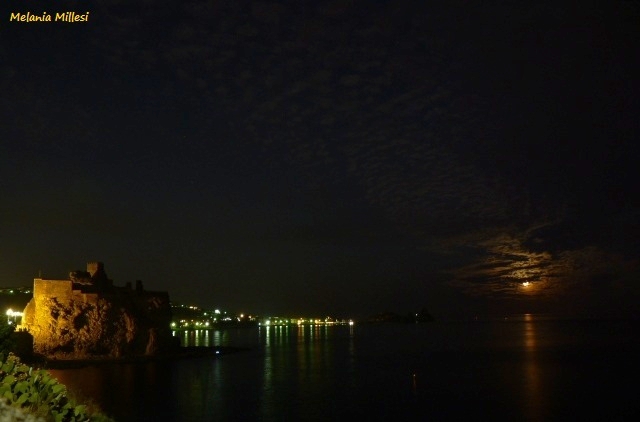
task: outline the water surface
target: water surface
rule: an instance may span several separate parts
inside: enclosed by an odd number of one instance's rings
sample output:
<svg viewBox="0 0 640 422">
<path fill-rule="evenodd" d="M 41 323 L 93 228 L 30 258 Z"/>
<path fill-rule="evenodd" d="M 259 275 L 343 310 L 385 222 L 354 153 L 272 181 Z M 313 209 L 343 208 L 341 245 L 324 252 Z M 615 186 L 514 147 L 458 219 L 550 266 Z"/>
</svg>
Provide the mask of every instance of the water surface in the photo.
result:
<svg viewBox="0 0 640 422">
<path fill-rule="evenodd" d="M 246 347 L 250 350 L 218 357 L 138 364 L 114 364 L 50 371 L 71 389 L 95 401 L 119 421 L 165 420 L 186 421 L 241 421 L 416 420 L 448 420 L 473 418 L 483 420 L 628 420 L 638 415 L 639 408 L 632 375 L 638 368 L 637 323 L 626 321 L 559 321 L 526 317 L 504 320 L 461 322 L 438 322 L 415 325 L 378 325 L 248 328 L 176 333 L 185 345 L 221 345 Z"/>
</svg>

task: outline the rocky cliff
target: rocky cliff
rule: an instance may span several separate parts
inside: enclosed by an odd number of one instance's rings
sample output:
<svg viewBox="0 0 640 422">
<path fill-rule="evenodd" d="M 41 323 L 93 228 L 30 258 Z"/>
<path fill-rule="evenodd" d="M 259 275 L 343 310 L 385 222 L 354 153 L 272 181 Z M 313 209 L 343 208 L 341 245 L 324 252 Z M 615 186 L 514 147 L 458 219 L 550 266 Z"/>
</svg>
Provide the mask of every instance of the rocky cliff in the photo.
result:
<svg viewBox="0 0 640 422">
<path fill-rule="evenodd" d="M 125 287 L 116 287 L 111 284 L 78 283 L 72 280 L 34 280 L 34 296 L 25 309 L 22 328 L 27 329 L 34 337 L 34 352 L 50 357 L 63 358 L 81 358 L 104 357 L 116 358 L 128 356 L 152 355 L 170 351 L 174 343 L 169 326 L 171 318 L 171 310 L 168 294 L 164 292 L 152 292 L 144 291 L 140 282 L 133 290 L 129 284 Z"/>
</svg>

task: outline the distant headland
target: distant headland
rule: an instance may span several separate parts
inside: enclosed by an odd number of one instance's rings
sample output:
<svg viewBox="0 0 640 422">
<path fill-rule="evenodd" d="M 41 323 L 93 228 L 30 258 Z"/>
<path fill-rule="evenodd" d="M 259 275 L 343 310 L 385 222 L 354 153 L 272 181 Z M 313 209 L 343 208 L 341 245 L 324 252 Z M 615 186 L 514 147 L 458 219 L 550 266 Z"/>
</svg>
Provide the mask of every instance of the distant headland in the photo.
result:
<svg viewBox="0 0 640 422">
<path fill-rule="evenodd" d="M 368 318 L 363 322 L 372 323 L 381 323 L 385 322 L 400 323 L 417 323 L 430 322 L 434 321 L 434 317 L 430 314 L 426 308 L 422 308 L 421 312 L 415 313 L 410 312 L 405 315 L 398 314 L 393 312 L 387 312 L 374 315 Z"/>
</svg>

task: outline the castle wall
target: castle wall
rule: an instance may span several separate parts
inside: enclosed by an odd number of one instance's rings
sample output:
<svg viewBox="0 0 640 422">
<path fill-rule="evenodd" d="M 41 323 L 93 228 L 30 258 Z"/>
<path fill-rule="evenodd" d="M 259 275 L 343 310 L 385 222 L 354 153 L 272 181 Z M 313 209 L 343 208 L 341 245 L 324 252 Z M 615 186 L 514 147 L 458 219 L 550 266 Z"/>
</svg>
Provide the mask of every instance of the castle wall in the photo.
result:
<svg viewBox="0 0 640 422">
<path fill-rule="evenodd" d="M 72 290 L 72 293 L 69 299 L 82 302 L 90 304 L 95 306 L 98 302 L 99 296 L 97 293 L 85 293 L 80 290 Z"/>
<path fill-rule="evenodd" d="M 61 301 L 67 301 L 71 299 L 72 293 L 72 281 L 68 280 L 54 280 L 34 279 L 34 287 L 33 296 L 36 300 L 37 303 L 40 298 L 49 298 L 54 297 Z"/>
<path fill-rule="evenodd" d="M 49 280 L 38 278 L 34 280 L 33 297 L 26 306 L 23 312 L 21 328 L 35 330 L 36 337 L 40 330 L 40 325 L 45 324 L 50 317 L 46 312 L 49 306 L 46 301 L 50 299 L 56 299 L 57 302 L 63 304 L 69 304 L 73 301 L 87 303 L 96 306 L 98 302 L 99 295 L 95 293 L 84 293 L 80 290 L 73 290 L 73 282 L 70 280 Z"/>
<path fill-rule="evenodd" d="M 48 280 L 37 278 L 34 281 L 33 297 L 26 306 L 23 312 L 22 325 L 23 327 L 28 328 L 38 323 L 38 309 L 42 307 L 42 301 L 48 298 L 54 297 L 61 301 L 69 301 L 72 295 L 72 282 L 69 280 Z"/>
<path fill-rule="evenodd" d="M 97 293 L 85 292 L 81 289 L 73 289 L 73 283 L 69 280 L 54 280 L 34 279 L 34 291 L 33 296 L 37 303 L 40 300 L 52 298 L 56 298 L 58 302 L 64 303 L 73 300 L 87 303 L 96 304 L 99 296 Z"/>
<path fill-rule="evenodd" d="M 32 298 L 27 304 L 23 312 L 23 314 L 21 326 L 29 326 L 34 324 L 35 322 L 35 299 Z"/>
</svg>

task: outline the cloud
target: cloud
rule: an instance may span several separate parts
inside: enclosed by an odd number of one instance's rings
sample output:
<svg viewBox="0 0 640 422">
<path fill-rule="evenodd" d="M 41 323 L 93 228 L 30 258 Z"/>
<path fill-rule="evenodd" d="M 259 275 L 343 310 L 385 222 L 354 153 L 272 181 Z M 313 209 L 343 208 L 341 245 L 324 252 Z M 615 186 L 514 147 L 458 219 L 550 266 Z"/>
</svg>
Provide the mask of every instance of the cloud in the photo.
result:
<svg viewBox="0 0 640 422">
<path fill-rule="evenodd" d="M 6 130 L 7 139 L 20 140 L 9 164 L 0 170 L 6 178 L 33 164 L 30 157 L 41 155 L 63 167 L 90 167 L 91 175 L 70 172 L 104 188 L 113 171 L 135 176 L 138 182 L 126 180 L 127 199 L 143 191 L 146 199 L 172 203 L 193 193 L 203 209 L 242 194 L 260 204 L 247 211 L 242 199 L 228 207 L 221 219 L 228 223 L 240 214 L 249 221 L 228 236 L 274 243 L 302 244 L 314 251 L 333 244 L 347 249 L 373 243 L 386 254 L 402 239 L 416 247 L 426 260 L 441 257 L 431 267 L 445 271 L 452 285 L 468 294 L 501 297 L 550 297 L 583 286 L 595 291 L 604 284 L 626 283 L 634 269 L 632 255 L 638 252 L 638 201 L 627 180 L 635 167 L 626 148 L 635 139 L 630 84 L 613 65 L 602 79 L 580 72 L 586 82 L 577 83 L 569 70 L 594 67 L 609 43 L 582 50 L 575 65 L 568 53 L 584 37 L 572 34 L 566 42 L 554 35 L 571 15 L 543 8 L 511 9 L 432 6 L 409 7 L 407 2 L 394 2 L 363 8 L 358 2 L 333 2 L 309 6 L 278 1 L 220 2 L 194 1 L 135 4 L 123 1 L 106 1 L 95 5 L 96 20 L 85 38 L 60 32 L 55 37 L 38 39 L 38 47 L 62 53 L 48 56 L 46 67 L 32 67 L 28 57 L 4 41 L 2 52 L 17 53 L 15 61 L 2 64 L 4 101 L 0 109 L 14 125 Z M 74 200 L 75 213 L 65 214 L 64 194 L 48 193 L 51 203 L 63 204 L 42 220 L 55 225 L 70 224 L 82 210 L 95 211 L 96 205 Z M 237 181 L 234 166 L 245 166 L 265 180 Z M 174 208 L 164 206 L 149 226 L 165 224 Z M 96 214 L 101 218 L 140 223 L 140 217 L 125 218 L 114 211 Z M 591 109 L 576 107 L 586 86 Z M 536 37 L 561 56 L 541 54 Z M 600 125 L 605 136 L 593 139 L 588 131 Z M 217 235 L 222 231 L 209 221 L 203 225 Z M 221 185 L 228 184 L 231 195 L 220 195 Z M 125 231 L 125 224 L 114 223 L 114 232 Z M 5 197 L 12 197 L 12 187 L 3 185 Z M 18 218 L 18 206 L 10 209 L 12 221 Z M 531 26 L 543 19 L 547 27 Z"/>
</svg>

